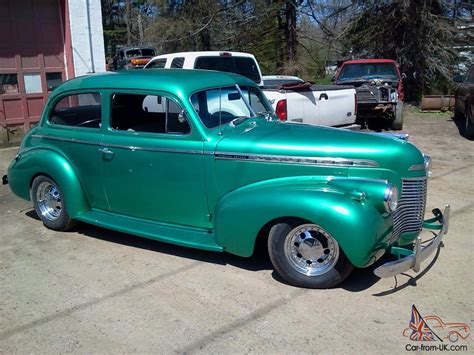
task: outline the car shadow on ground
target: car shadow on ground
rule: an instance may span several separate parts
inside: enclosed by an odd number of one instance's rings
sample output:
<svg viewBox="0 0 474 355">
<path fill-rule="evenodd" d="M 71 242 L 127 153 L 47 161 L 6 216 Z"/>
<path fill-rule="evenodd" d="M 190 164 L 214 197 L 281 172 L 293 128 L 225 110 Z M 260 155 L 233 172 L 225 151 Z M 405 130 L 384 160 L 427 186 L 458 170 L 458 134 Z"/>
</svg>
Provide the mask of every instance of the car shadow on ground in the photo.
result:
<svg viewBox="0 0 474 355">
<path fill-rule="evenodd" d="M 180 257 L 193 260 L 220 265 L 231 265 L 249 271 L 274 270 L 269 256 L 267 246 L 267 242 L 265 238 L 257 238 L 254 252 L 252 256 L 248 258 L 241 257 L 227 253 L 222 253 L 184 247 L 115 231 L 84 223 L 80 223 L 67 233 L 77 233 L 92 238 L 111 243 L 115 243 L 127 246 Z M 386 262 L 394 260 L 390 255 L 386 255 L 369 267 L 362 269 L 355 268 L 349 277 L 343 282 L 338 287 L 350 292 L 361 292 L 369 289 L 375 285 L 380 279 L 372 272 L 379 266 Z M 435 262 L 439 254 L 439 249 L 438 252 L 430 264 L 421 272 L 415 278 L 407 274 L 402 274 L 406 279 L 404 283 L 398 284 L 397 278 L 394 279 L 394 287 L 388 290 L 373 295 L 378 297 L 388 295 L 404 289 L 409 286 L 416 286 L 416 281 L 429 271 Z M 278 282 L 291 286 L 277 272 L 273 271 L 271 276 Z M 41 221 L 34 210 L 30 210 L 24 213 L 30 218 Z"/>
</svg>

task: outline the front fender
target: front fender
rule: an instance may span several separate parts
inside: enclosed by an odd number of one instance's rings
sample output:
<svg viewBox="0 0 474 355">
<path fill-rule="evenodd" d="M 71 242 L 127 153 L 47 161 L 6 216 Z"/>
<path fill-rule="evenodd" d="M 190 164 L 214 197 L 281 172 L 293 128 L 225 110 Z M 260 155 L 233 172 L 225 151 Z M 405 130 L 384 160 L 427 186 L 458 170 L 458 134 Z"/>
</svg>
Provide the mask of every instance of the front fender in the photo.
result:
<svg viewBox="0 0 474 355">
<path fill-rule="evenodd" d="M 273 182 L 261 184 L 236 190 L 225 196 L 217 206 L 215 216 L 215 230 L 217 243 L 223 246 L 225 251 L 242 256 L 250 256 L 253 252 L 256 237 L 263 226 L 272 221 L 280 218 L 293 217 L 300 218 L 316 224 L 328 231 L 337 241 L 351 262 L 358 267 L 363 267 L 374 261 L 374 256 L 377 251 L 388 247 L 387 241 L 391 234 L 392 219 L 390 215 L 382 215 L 374 205 L 366 201 L 358 201 L 342 190 L 331 188 L 327 183 L 327 179 L 306 177 L 295 179 L 277 179 Z"/>
<path fill-rule="evenodd" d="M 66 208 L 71 218 L 75 218 L 81 213 L 90 209 L 90 207 L 79 180 L 72 166 L 67 159 L 58 152 L 48 149 L 31 149 L 20 153 L 12 162 L 8 170 L 8 178 L 10 187 L 13 193 L 26 200 L 30 200 L 30 189 L 33 178 L 37 175 L 44 174 L 52 178 L 59 186 L 65 197 Z"/>
</svg>

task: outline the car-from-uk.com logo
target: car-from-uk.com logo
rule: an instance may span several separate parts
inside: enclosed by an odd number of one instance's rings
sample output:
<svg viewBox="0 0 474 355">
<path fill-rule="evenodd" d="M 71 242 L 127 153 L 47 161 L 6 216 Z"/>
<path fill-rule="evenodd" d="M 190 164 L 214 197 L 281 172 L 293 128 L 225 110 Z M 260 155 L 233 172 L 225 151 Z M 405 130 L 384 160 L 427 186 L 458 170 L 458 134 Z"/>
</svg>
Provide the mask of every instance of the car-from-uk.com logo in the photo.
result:
<svg viewBox="0 0 474 355">
<path fill-rule="evenodd" d="M 467 351 L 469 346 L 462 344 L 453 344 L 460 343 L 469 339 L 470 331 L 470 327 L 467 323 L 453 322 L 446 322 L 440 317 L 436 315 L 430 315 L 422 316 L 414 305 L 412 305 L 411 317 L 408 327 L 403 330 L 402 335 L 409 338 L 412 343 L 406 344 L 405 349 L 409 351 Z M 421 342 L 429 342 L 429 344 L 424 344 Z"/>
</svg>

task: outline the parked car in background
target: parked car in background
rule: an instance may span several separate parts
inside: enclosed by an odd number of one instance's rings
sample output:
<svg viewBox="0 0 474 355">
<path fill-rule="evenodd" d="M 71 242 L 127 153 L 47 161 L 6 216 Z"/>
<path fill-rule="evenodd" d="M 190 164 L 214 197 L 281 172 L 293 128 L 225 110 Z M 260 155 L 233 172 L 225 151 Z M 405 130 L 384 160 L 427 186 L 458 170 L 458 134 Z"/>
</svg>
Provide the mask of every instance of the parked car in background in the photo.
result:
<svg viewBox="0 0 474 355">
<path fill-rule="evenodd" d="M 148 63 L 150 59 L 156 56 L 156 52 L 154 48 L 146 47 L 126 47 L 118 49 L 113 59 L 112 70 L 122 70 L 137 69 L 141 69 Z"/>
<path fill-rule="evenodd" d="M 249 53 L 235 52 L 203 51 L 205 52 L 187 52 L 166 54 L 155 57 L 146 65 L 144 69 L 163 68 L 202 69 L 229 72 L 245 76 L 261 86 L 264 93 L 270 101 L 278 116 L 282 120 L 316 125 L 348 127 L 353 128 L 361 128 L 355 124 L 356 114 L 355 89 L 351 86 L 326 86 L 298 85 L 275 88 L 267 88 L 264 82 L 259 65 L 255 57 Z M 302 80 L 296 77 L 295 81 Z M 274 81 L 280 79 L 270 79 Z"/>
<path fill-rule="evenodd" d="M 256 83 L 240 75 L 199 70 L 142 70 L 89 75 L 67 81 L 51 93 L 39 123 L 27 133 L 3 180 L 17 196 L 32 201 L 37 214 L 47 228 L 65 230 L 80 221 L 123 232 L 179 245 L 248 257 L 252 255 L 257 238 L 267 238 L 270 258 L 276 271 L 289 283 L 300 287 L 325 288 L 337 285 L 347 277 L 355 266 L 361 268 L 371 265 L 385 253 L 394 252 L 400 259 L 379 266 L 374 272 L 381 277 L 390 277 L 414 268 L 417 272 L 421 262 L 436 250 L 447 232 L 449 207 L 443 212 L 435 210 L 435 217 L 424 222 L 430 160 L 412 144 L 396 137 L 282 122 L 274 117 L 271 106 Z M 423 227 L 439 230 L 430 241 L 422 244 L 419 235 Z"/>
<path fill-rule="evenodd" d="M 334 79 L 336 85 L 353 85 L 356 87 L 357 95 L 358 115 L 367 119 L 386 120 L 392 129 L 400 131 L 403 127 L 403 106 L 404 94 L 403 79 L 398 66 L 394 60 L 386 59 L 359 59 L 344 62 L 337 72 Z"/>
<path fill-rule="evenodd" d="M 464 132 L 465 136 L 469 138 L 474 138 L 474 65 L 470 67 L 470 68 L 463 82 L 459 84 L 455 91 L 455 119 L 460 121 L 463 120 Z"/>
</svg>

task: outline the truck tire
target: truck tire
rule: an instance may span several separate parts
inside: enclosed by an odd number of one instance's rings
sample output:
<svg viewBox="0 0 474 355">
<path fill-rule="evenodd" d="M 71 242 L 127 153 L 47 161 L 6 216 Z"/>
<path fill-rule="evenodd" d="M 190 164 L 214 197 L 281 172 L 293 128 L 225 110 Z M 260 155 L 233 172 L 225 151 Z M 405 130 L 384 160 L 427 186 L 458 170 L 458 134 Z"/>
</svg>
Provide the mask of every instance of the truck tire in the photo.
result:
<svg viewBox="0 0 474 355">
<path fill-rule="evenodd" d="M 73 227 L 77 223 L 69 217 L 64 200 L 64 196 L 58 184 L 53 180 L 47 176 L 43 175 L 39 175 L 33 180 L 31 190 L 31 199 L 34 205 L 35 211 L 45 226 L 51 229 L 59 231 L 65 231 Z"/>
<path fill-rule="evenodd" d="M 471 107 L 468 107 L 471 105 L 468 105 L 465 110 L 465 129 L 464 133 L 465 137 L 470 138 L 470 139 L 474 138 L 474 124 L 473 120 Z"/>
<path fill-rule="evenodd" d="M 272 227 L 268 240 L 269 255 L 275 269 L 282 278 L 290 284 L 299 287 L 318 289 L 325 289 L 333 287 L 345 280 L 354 268 L 349 261 L 335 239 L 324 229 L 314 224 L 301 222 L 293 223 L 279 223 Z"/>
<path fill-rule="evenodd" d="M 392 123 L 392 130 L 402 130 L 403 128 L 403 102 L 401 101 L 399 101 L 396 106 L 395 108 L 394 117 Z"/>
<path fill-rule="evenodd" d="M 454 121 L 460 121 L 464 118 L 464 114 L 462 112 L 458 107 L 458 105 L 455 105 L 454 112 Z"/>
</svg>

